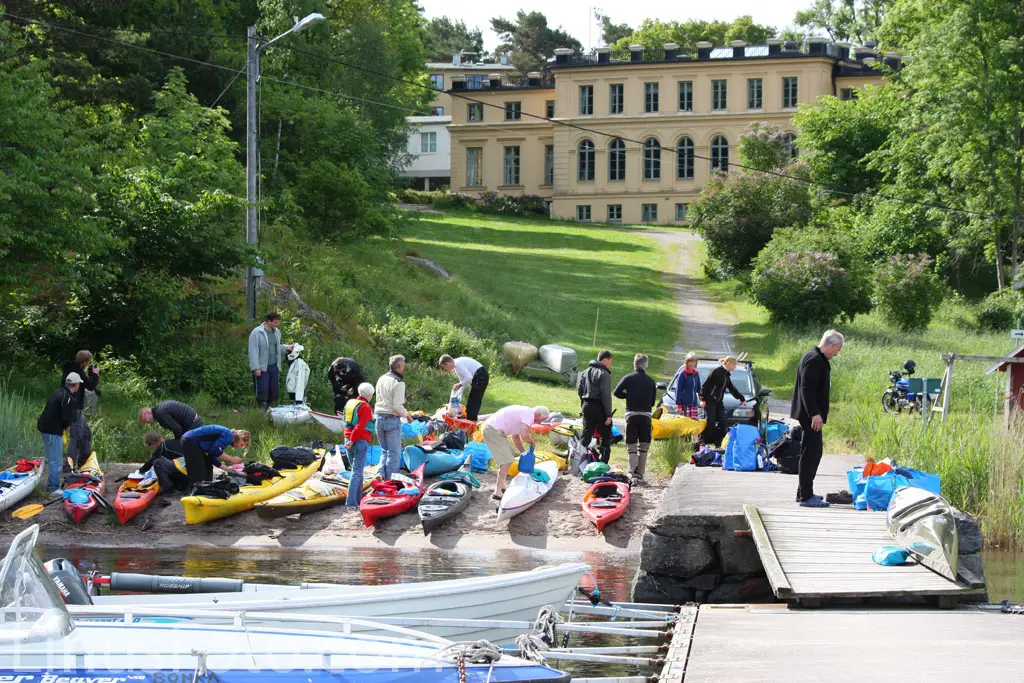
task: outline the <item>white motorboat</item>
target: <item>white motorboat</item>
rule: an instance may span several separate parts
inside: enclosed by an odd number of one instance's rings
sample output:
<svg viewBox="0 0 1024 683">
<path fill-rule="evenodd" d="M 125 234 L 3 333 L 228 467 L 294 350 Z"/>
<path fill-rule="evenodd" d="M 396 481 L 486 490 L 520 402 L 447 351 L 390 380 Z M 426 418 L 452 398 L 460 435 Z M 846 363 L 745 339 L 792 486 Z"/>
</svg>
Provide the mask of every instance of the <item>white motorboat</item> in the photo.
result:
<svg viewBox="0 0 1024 683">
<path fill-rule="evenodd" d="M 108 581 L 112 591 L 138 591 L 146 594 L 104 594 L 90 597 L 85 589 L 73 593 L 62 588 L 68 603 L 95 605 L 104 608 L 127 608 L 225 610 L 319 616 L 418 618 L 424 616 L 478 620 L 533 622 L 542 607 L 551 606 L 558 609 L 572 598 L 589 565 L 581 563 L 542 567 L 528 571 L 462 579 L 380 585 L 350 585 L 307 583 L 295 586 L 244 583 L 240 580 L 168 577 L 134 574 L 112 574 Z M 524 632 L 522 628 L 460 623 L 455 625 L 435 624 L 421 627 L 424 632 L 438 637 L 505 642 Z M 68 561 L 52 560 L 47 565 L 54 580 L 65 587 L 82 583 L 81 577 Z M 299 628 L 332 628 L 331 624 L 317 626 L 299 622 Z M 185 592 L 208 589 L 213 592 Z"/>
<path fill-rule="evenodd" d="M 558 477 L 558 463 L 553 461 L 544 461 L 535 463 L 535 470 L 544 472 L 548 476 L 548 481 L 538 481 L 529 474 L 519 472 L 506 487 L 498 506 L 498 521 L 507 520 L 531 507 L 552 489 Z"/>
<path fill-rule="evenodd" d="M 27 683 L 155 683 L 175 681 L 234 683 L 269 681 L 276 683 L 450 683 L 461 680 L 471 683 L 569 683 L 570 676 L 538 664 L 502 655 L 498 647 L 487 645 L 483 651 L 489 661 L 468 660 L 460 656 L 468 646 L 399 627 L 370 624 L 387 635 L 375 636 L 351 631 L 367 625 L 362 619 L 320 617 L 343 626 L 344 632 L 293 629 L 291 625 L 311 617 L 189 609 L 178 611 L 109 608 L 110 621 L 73 620 L 54 585 L 33 550 L 39 526 L 33 526 L 17 535 L 0 569 L 0 681 Z M 204 623 L 219 618 L 224 624 Z M 249 618 L 260 619 L 260 625 L 254 625 Z"/>
</svg>

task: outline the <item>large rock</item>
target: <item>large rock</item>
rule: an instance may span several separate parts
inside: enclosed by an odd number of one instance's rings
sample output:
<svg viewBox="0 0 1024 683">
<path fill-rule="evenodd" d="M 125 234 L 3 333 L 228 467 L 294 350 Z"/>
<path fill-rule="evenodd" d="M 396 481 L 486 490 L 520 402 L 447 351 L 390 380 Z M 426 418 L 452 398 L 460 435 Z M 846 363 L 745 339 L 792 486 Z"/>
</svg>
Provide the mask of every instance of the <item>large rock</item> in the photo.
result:
<svg viewBox="0 0 1024 683">
<path fill-rule="evenodd" d="M 683 604 L 694 600 L 694 590 L 688 586 L 686 581 L 675 577 L 652 575 L 647 573 L 642 570 L 638 570 L 632 586 L 632 601 L 659 604 Z"/>
<path fill-rule="evenodd" d="M 693 492 L 702 489 L 702 482 L 710 474 L 688 464 L 677 467 L 671 482 L 665 491 L 654 520 L 647 526 L 651 531 L 662 536 L 688 538 L 703 538 L 723 534 L 746 523 L 740 505 L 733 514 L 725 514 L 721 511 L 709 510 L 693 502 Z"/>
<path fill-rule="evenodd" d="M 686 579 L 703 573 L 715 564 L 715 556 L 709 542 L 704 539 L 668 537 L 646 531 L 642 539 L 641 560 L 640 566 L 649 573 Z"/>
<path fill-rule="evenodd" d="M 737 582 L 725 582 L 716 587 L 707 597 L 707 602 L 731 604 L 737 603 L 770 602 L 774 601 L 774 596 L 767 578 L 755 578 Z"/>
<path fill-rule="evenodd" d="M 954 513 L 958 538 L 958 546 L 960 555 L 968 555 L 978 553 L 982 550 L 983 541 L 981 529 L 977 519 L 965 512 L 956 509 Z"/>
<path fill-rule="evenodd" d="M 721 537 L 720 541 L 715 546 L 718 562 L 722 572 L 726 575 L 739 575 L 756 573 L 765 574 L 755 543 L 751 537 L 738 537 L 733 534 L 728 534 Z"/>
</svg>

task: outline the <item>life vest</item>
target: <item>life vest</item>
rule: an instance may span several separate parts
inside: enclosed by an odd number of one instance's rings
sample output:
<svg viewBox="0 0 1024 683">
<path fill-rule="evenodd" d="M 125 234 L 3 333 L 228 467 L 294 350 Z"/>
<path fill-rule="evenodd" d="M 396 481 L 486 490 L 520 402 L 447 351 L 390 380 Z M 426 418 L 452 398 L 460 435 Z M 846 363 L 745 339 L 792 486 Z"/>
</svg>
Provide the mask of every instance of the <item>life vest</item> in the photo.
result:
<svg viewBox="0 0 1024 683">
<path fill-rule="evenodd" d="M 344 410 L 344 417 L 346 425 L 349 429 L 355 429 L 359 421 L 358 414 L 358 409 L 360 404 L 369 404 L 359 399 L 349 399 L 346 404 Z M 375 421 L 372 419 L 366 423 L 365 428 L 371 434 L 375 433 Z"/>
<path fill-rule="evenodd" d="M 187 475 L 188 473 L 186 468 L 185 459 L 184 457 L 180 457 L 173 460 L 176 469 L 181 473 Z"/>
</svg>

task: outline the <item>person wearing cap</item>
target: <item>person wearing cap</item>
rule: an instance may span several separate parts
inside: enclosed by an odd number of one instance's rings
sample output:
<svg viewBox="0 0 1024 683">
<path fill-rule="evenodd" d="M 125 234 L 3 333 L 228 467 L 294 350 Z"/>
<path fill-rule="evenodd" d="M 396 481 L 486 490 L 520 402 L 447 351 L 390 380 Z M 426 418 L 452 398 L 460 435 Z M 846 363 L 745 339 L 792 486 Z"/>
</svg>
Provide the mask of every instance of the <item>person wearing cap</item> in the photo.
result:
<svg viewBox="0 0 1024 683">
<path fill-rule="evenodd" d="M 373 385 L 363 381 L 358 387 L 358 397 L 349 400 L 346 404 L 344 411 L 346 426 L 344 432 L 345 446 L 349 453 L 351 470 L 346 505 L 350 508 L 358 508 L 362 498 L 363 480 L 363 472 L 366 465 L 368 449 L 375 430 L 374 413 L 368 401 L 374 396 L 375 389 Z"/>
<path fill-rule="evenodd" d="M 99 369 L 96 365 L 89 365 L 94 355 L 88 350 L 79 350 L 74 359 L 64 363 L 62 368 L 61 387 L 66 386 L 66 380 L 70 374 L 76 374 L 79 378 L 79 389 L 75 394 L 76 417 L 68 429 L 69 437 L 67 452 L 67 458 L 78 467 L 82 465 L 92 452 L 92 433 L 84 414 L 86 391 L 98 391 Z"/>
<path fill-rule="evenodd" d="M 455 373 L 459 380 L 457 384 L 453 385 L 453 391 L 464 390 L 468 387 L 468 393 L 463 403 L 467 420 L 477 421 L 483 397 L 489 383 L 489 376 L 486 367 L 471 357 L 461 357 L 455 358 L 446 354 L 440 357 L 439 365 L 443 371 L 450 373 Z"/>
<path fill-rule="evenodd" d="M 327 371 L 327 376 L 332 386 L 335 412 L 339 415 L 343 413 L 348 400 L 358 396 L 358 386 L 367 380 L 355 358 L 339 357 L 334 360 Z"/>
<path fill-rule="evenodd" d="M 63 456 L 63 434 L 76 420 L 80 412 L 77 406 L 77 394 L 80 393 L 83 382 L 79 373 L 71 372 L 65 377 L 63 386 L 52 393 L 37 421 L 37 428 L 43 440 L 47 472 L 46 488 L 50 492 L 57 491 L 60 487 Z"/>
<path fill-rule="evenodd" d="M 525 450 L 523 442 L 535 445 L 530 428 L 533 424 L 542 423 L 551 415 L 549 409 L 543 406 L 531 407 L 512 405 L 500 409 L 486 420 L 481 428 L 481 432 L 492 458 L 499 468 L 492 499 L 499 502 L 504 492 L 508 469 L 515 458 Z"/>
<path fill-rule="evenodd" d="M 713 444 L 716 448 L 720 447 L 723 440 L 728 430 L 724 405 L 724 396 L 727 391 L 745 406 L 746 400 L 742 393 L 738 391 L 731 381 L 731 372 L 737 367 L 738 359 L 731 355 L 720 359 L 720 365 L 710 372 L 700 391 L 700 396 L 705 405 L 707 420 L 706 428 L 700 437 L 705 444 Z"/>
<path fill-rule="evenodd" d="M 153 408 L 145 407 L 139 410 L 139 421 L 147 425 L 155 422 L 172 433 L 175 439 L 180 439 L 185 432 L 201 426 L 201 420 L 196 410 L 183 402 L 172 400 L 166 400 L 156 404 Z"/>
<path fill-rule="evenodd" d="M 279 368 L 280 358 L 283 352 L 279 330 L 280 316 L 278 312 L 272 311 L 265 316 L 265 320 L 251 331 L 248 342 L 249 367 L 253 377 L 257 406 L 262 409 L 268 408 L 278 400 L 279 384 Z M 291 352 L 292 346 L 286 347 Z"/>
<path fill-rule="evenodd" d="M 305 391 L 310 373 L 310 368 L 301 355 L 304 349 L 302 345 L 297 343 L 292 346 L 287 358 L 289 362 L 289 369 L 286 378 L 286 389 L 291 400 L 296 404 L 304 404 L 306 399 Z"/>
</svg>

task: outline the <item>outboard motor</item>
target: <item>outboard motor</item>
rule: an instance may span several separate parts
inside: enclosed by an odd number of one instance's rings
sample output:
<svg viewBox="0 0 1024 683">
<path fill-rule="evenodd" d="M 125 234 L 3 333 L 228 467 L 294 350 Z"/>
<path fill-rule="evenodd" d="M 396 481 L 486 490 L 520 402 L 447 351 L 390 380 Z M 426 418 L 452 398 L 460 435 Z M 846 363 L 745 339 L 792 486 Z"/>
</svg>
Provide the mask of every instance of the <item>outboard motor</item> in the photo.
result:
<svg viewBox="0 0 1024 683">
<path fill-rule="evenodd" d="M 45 569 L 54 582 L 65 603 L 71 605 L 92 605 L 93 602 L 81 575 L 75 566 L 69 561 L 63 558 L 55 558 L 44 563 Z"/>
</svg>

